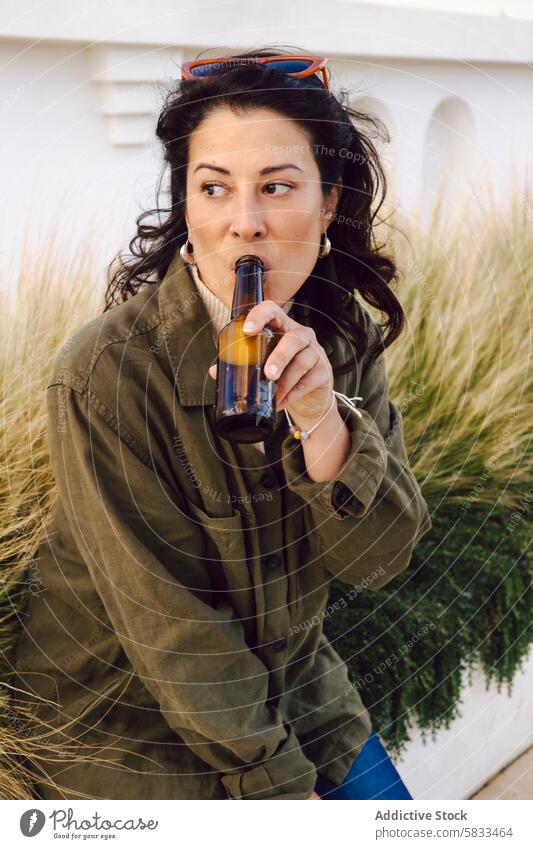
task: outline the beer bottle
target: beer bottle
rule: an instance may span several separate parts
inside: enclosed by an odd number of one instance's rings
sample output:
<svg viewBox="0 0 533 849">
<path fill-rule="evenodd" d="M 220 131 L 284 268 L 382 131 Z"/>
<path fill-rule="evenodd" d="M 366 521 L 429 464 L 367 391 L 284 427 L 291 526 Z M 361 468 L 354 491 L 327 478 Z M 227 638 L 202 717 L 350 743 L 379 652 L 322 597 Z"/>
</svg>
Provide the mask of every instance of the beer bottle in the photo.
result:
<svg viewBox="0 0 533 849">
<path fill-rule="evenodd" d="M 236 275 L 230 321 L 221 329 L 218 338 L 217 377 L 216 384 L 215 429 L 218 434 L 229 441 L 243 443 L 253 443 L 261 441 L 274 432 L 276 416 L 275 404 L 276 382 L 265 377 L 264 366 L 277 341 L 277 334 L 267 326 L 256 334 L 246 335 L 242 329 L 249 311 L 257 304 L 263 302 L 263 286 L 264 264 L 258 256 L 244 255 L 238 259 L 235 268 Z"/>
</svg>

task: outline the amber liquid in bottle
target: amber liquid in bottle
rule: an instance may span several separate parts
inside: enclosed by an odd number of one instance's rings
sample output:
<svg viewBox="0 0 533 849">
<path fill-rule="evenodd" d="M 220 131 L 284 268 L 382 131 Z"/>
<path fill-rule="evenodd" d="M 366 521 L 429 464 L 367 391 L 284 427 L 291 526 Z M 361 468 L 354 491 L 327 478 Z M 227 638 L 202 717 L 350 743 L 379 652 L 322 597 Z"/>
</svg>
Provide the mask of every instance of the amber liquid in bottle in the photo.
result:
<svg viewBox="0 0 533 849">
<path fill-rule="evenodd" d="M 263 284 L 264 266 L 261 259 L 253 255 L 243 255 L 236 263 L 236 276 L 230 322 L 219 332 L 218 341 L 217 374 L 215 412 L 215 428 L 218 434 L 229 441 L 243 443 L 252 443 L 261 441 L 272 433 L 275 427 L 276 415 L 275 402 L 276 382 L 265 377 L 264 366 L 277 341 L 276 335 L 270 327 L 264 327 L 258 334 L 244 334 L 243 326 L 249 311 L 257 304 L 263 301 Z"/>
</svg>

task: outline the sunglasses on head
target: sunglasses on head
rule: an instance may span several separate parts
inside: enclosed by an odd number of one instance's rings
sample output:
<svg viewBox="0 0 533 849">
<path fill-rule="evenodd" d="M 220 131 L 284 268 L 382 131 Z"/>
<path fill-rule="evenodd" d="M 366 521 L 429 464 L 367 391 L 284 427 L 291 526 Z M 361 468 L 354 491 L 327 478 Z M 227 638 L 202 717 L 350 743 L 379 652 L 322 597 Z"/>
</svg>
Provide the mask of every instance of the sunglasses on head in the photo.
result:
<svg viewBox="0 0 533 849">
<path fill-rule="evenodd" d="M 297 78 L 304 78 L 316 74 L 320 74 L 324 88 L 329 91 L 328 81 L 326 71 L 327 57 L 294 55 L 296 56 L 223 57 L 212 59 L 202 59 L 189 61 L 182 64 L 182 73 L 181 78 L 187 80 L 197 80 L 204 79 L 234 67 L 252 63 L 271 66 L 281 72 Z"/>
</svg>

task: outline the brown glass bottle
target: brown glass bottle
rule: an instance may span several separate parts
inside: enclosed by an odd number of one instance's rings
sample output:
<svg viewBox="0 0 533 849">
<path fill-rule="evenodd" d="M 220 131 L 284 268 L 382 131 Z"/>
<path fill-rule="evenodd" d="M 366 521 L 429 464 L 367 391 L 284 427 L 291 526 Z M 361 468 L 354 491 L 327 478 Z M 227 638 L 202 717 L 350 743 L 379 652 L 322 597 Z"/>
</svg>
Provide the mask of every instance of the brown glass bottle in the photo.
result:
<svg viewBox="0 0 533 849">
<path fill-rule="evenodd" d="M 218 338 L 218 347 L 215 416 L 215 429 L 219 435 L 232 442 L 252 443 L 261 441 L 274 431 L 276 417 L 275 402 L 276 382 L 265 377 L 264 365 L 276 343 L 277 337 L 273 330 L 267 326 L 261 332 L 252 335 L 244 333 L 243 326 L 249 311 L 257 304 L 263 302 L 263 286 L 264 264 L 258 256 L 244 255 L 238 259 L 235 269 L 236 276 L 230 322 L 221 329 Z"/>
</svg>

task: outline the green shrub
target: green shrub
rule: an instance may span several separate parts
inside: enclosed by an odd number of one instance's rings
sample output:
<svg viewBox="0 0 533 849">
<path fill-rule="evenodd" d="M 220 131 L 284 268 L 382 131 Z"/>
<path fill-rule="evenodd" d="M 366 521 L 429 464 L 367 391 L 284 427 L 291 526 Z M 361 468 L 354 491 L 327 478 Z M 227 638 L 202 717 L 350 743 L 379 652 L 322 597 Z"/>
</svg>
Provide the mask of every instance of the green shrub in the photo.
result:
<svg viewBox="0 0 533 849">
<path fill-rule="evenodd" d="M 400 752 L 409 738 L 410 721 L 415 715 L 423 737 L 449 725 L 460 713 L 460 686 L 479 662 L 489 682 L 512 689 L 512 681 L 527 656 L 532 639 L 531 625 L 533 552 L 530 545 L 533 529 L 532 496 L 517 511 L 476 505 L 463 512 L 450 505 L 433 511 L 433 527 L 417 546 L 410 567 L 380 590 L 359 592 L 333 608 L 333 603 L 346 596 L 347 585 L 333 581 L 323 630 L 348 665 L 352 683 L 360 693 L 374 724 L 393 751 Z"/>
</svg>

